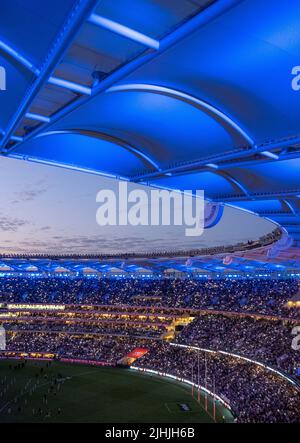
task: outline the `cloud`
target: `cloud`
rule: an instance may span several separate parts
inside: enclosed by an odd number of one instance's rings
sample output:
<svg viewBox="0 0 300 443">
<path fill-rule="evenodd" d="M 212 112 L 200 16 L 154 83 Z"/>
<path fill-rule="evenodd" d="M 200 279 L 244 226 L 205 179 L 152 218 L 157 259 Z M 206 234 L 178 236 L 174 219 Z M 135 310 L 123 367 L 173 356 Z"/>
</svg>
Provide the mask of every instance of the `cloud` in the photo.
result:
<svg viewBox="0 0 300 443">
<path fill-rule="evenodd" d="M 147 243 L 147 240 L 133 237 L 127 238 L 118 237 L 112 238 L 102 238 L 96 235 L 86 236 L 81 235 L 69 237 L 61 235 L 47 236 L 48 237 L 38 239 L 34 236 L 30 237 L 28 236 L 19 241 L 15 249 L 16 252 L 39 252 L 44 253 L 56 251 L 58 253 L 74 253 L 79 252 L 83 253 L 87 252 L 94 253 L 98 253 L 123 252 L 137 250 L 142 250 Z"/>
<path fill-rule="evenodd" d="M 0 230 L 7 232 L 9 231 L 13 232 L 17 232 L 19 228 L 30 224 L 30 222 L 25 220 L 20 219 L 6 216 L 0 216 Z"/>
<path fill-rule="evenodd" d="M 33 184 L 31 188 L 27 188 L 23 190 L 14 192 L 14 195 L 17 197 L 10 203 L 15 204 L 32 201 L 34 200 L 41 195 L 47 192 L 47 186 L 44 185 L 46 185 L 45 180 L 39 180 L 39 181 L 34 184 Z"/>
</svg>

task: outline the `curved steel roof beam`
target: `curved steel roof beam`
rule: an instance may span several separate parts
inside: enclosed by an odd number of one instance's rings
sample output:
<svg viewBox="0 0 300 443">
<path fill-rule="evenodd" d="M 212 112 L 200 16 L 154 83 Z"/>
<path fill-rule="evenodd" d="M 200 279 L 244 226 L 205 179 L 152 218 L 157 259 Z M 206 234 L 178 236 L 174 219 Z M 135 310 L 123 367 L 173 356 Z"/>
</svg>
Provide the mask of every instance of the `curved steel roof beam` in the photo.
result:
<svg viewBox="0 0 300 443">
<path fill-rule="evenodd" d="M 176 89 L 150 84 L 122 84 L 120 85 L 113 86 L 107 89 L 106 93 L 113 92 L 124 92 L 133 91 L 155 93 L 161 95 L 168 96 L 182 101 L 188 104 L 193 106 L 198 109 L 212 115 L 215 119 L 217 118 L 228 125 L 244 138 L 248 145 L 254 148 L 255 144 L 253 139 L 247 132 L 243 130 L 241 126 L 234 121 L 233 119 L 213 105 L 192 95 L 188 94 Z"/>
<path fill-rule="evenodd" d="M 142 160 L 149 167 L 153 168 L 157 171 L 160 171 L 160 169 L 153 159 L 144 153 L 139 149 L 135 147 L 118 137 L 107 134 L 107 133 L 95 131 L 80 129 L 72 129 L 70 130 L 62 130 L 50 131 L 36 135 L 35 139 L 47 136 L 56 135 L 61 135 L 65 134 L 78 135 L 95 138 L 113 143 L 131 153 L 135 156 Z"/>
<path fill-rule="evenodd" d="M 218 175 L 222 177 L 227 181 L 236 189 L 244 194 L 244 196 L 249 197 L 250 197 L 250 193 L 242 183 L 234 178 L 232 175 L 223 170 L 214 170 L 216 169 L 209 171 L 213 174 L 214 174 Z"/>
<path fill-rule="evenodd" d="M 283 200 L 282 201 L 286 207 L 290 210 L 291 214 L 296 214 L 296 211 L 292 204 L 287 200 L 285 199 Z"/>
</svg>

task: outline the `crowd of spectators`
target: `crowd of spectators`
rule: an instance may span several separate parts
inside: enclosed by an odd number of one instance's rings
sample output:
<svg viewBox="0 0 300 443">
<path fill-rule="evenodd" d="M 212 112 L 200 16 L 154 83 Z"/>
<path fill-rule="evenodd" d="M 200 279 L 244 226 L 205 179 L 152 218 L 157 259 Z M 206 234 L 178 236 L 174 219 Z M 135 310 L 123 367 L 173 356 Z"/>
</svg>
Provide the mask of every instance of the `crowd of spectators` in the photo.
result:
<svg viewBox="0 0 300 443">
<path fill-rule="evenodd" d="M 207 387 L 210 391 L 214 392 L 230 404 L 237 417 L 237 421 L 247 423 L 274 423 L 278 422 L 299 423 L 300 396 L 298 388 L 278 375 L 269 371 L 263 367 L 246 361 L 223 354 L 194 351 L 157 342 L 152 347 L 152 351 L 143 356 L 138 362 L 139 367 L 155 370 L 167 374 L 194 381 L 194 383 L 198 383 L 198 366 L 199 368 L 199 381 L 201 386 Z"/>
<path fill-rule="evenodd" d="M 7 331 L 31 331 L 64 332 L 86 334 L 118 335 L 123 335 L 145 337 L 161 337 L 166 331 L 163 325 L 140 323 L 127 323 L 99 322 L 95 323 L 91 322 L 57 322 L 38 321 L 28 322 L 18 322 L 10 322 L 2 323 Z"/>
<path fill-rule="evenodd" d="M 124 278 L 120 279 L 72 277 L 48 277 L 44 278 L 13 277 L 0 279 L 0 302 L 21 303 L 51 303 L 74 304 L 113 305 L 163 306 L 177 308 L 211 309 L 241 312 L 255 312 L 263 314 L 294 317 L 299 316 L 298 310 L 294 308 L 287 308 L 286 304 L 299 290 L 298 280 L 294 279 L 271 280 L 267 279 L 229 279 L 211 280 L 167 278 L 157 279 Z"/>
<path fill-rule="evenodd" d="M 5 305 L 1 310 L 1 319 L 9 320 L 11 318 L 18 320 L 29 321 L 49 320 L 74 321 L 80 320 L 81 321 L 98 322 L 105 321 L 117 323 L 135 322 L 142 323 L 157 323 L 166 324 L 171 322 L 173 318 L 183 314 L 180 310 L 178 314 L 171 313 L 166 309 L 153 312 L 153 309 L 146 307 L 141 307 L 129 306 L 124 309 L 116 309 L 116 306 L 97 306 L 97 309 L 81 309 L 77 306 L 66 306 L 65 309 L 54 311 L 56 310 L 47 309 L 43 310 L 44 306 L 40 309 L 29 305 L 23 306 L 18 305 L 11 309 Z"/>
<path fill-rule="evenodd" d="M 111 319 L 97 317 L 92 313 L 90 319 L 86 311 L 80 319 L 80 313 L 76 312 L 76 318 L 69 318 L 70 313 L 56 315 L 43 312 L 43 317 L 36 312 L 27 312 L 28 316 L 12 317 L 1 321 L 6 331 L 50 332 L 55 333 L 63 332 L 68 333 L 110 335 L 162 339 L 166 336 L 174 340 L 175 334 L 175 342 L 188 345 L 193 345 L 204 349 L 219 350 L 237 354 L 273 366 L 294 376 L 300 367 L 300 354 L 291 344 L 297 332 L 295 327 L 300 324 L 297 320 L 283 320 L 250 315 L 231 313 L 221 313 L 212 312 L 200 313 L 190 322 L 193 317 L 170 317 L 166 322 L 157 322 L 157 316 L 152 317 L 142 316 L 142 322 L 139 315 L 134 317 L 134 308 L 130 316 L 127 314 L 125 318 L 120 315 Z M 181 325 L 176 328 L 176 324 Z"/>
<path fill-rule="evenodd" d="M 206 349 L 219 350 L 237 354 L 273 366 L 293 375 L 300 366 L 300 352 L 292 348 L 293 333 L 294 323 L 277 320 L 268 320 L 260 318 L 210 314 L 197 317 L 194 321 L 184 328 L 182 332 L 178 335 L 176 341 L 180 343 L 191 345 Z"/>
<path fill-rule="evenodd" d="M 178 376 L 195 381 L 198 376 L 201 384 L 205 385 L 229 402 L 240 422 L 299 422 L 300 395 L 296 387 L 279 375 L 259 365 L 231 356 L 216 352 L 193 351 L 161 340 L 162 335 L 170 324 L 173 315 L 183 315 L 181 309 L 188 308 L 197 312 L 185 314 L 195 316 L 194 320 L 177 333 L 175 342 L 209 349 L 215 351 L 226 351 L 273 366 L 293 375 L 299 366 L 299 351 L 292 349 L 292 329 L 299 317 L 299 310 L 286 308 L 286 304 L 299 290 L 298 280 L 238 279 L 203 280 L 166 278 L 160 279 L 118 279 L 66 277 L 29 278 L 12 277 L 0 279 L 0 303 L 40 303 L 74 305 L 69 312 L 31 312 L 23 308 L 28 318 L 16 317 L 23 315 L 2 305 L 2 320 L 8 313 L 13 315 L 5 320 L 8 351 L 51 353 L 60 358 L 74 358 L 99 361 L 114 365 L 136 347 L 145 347 L 150 351 L 137 362 L 139 366 Z M 162 320 L 157 320 L 158 311 L 162 313 Z M 261 313 L 273 318 L 260 318 Z M 174 314 L 175 307 L 179 313 Z"/>
<path fill-rule="evenodd" d="M 73 358 L 100 361 L 110 364 L 115 365 L 119 359 L 123 357 L 137 346 L 141 346 L 145 343 L 151 343 L 151 340 L 138 339 L 122 336 L 105 336 L 89 334 L 76 334 L 60 332 L 39 332 L 19 331 L 17 332 L 8 332 L 6 351 L 24 352 L 49 353 L 54 354 L 60 358 Z"/>
</svg>

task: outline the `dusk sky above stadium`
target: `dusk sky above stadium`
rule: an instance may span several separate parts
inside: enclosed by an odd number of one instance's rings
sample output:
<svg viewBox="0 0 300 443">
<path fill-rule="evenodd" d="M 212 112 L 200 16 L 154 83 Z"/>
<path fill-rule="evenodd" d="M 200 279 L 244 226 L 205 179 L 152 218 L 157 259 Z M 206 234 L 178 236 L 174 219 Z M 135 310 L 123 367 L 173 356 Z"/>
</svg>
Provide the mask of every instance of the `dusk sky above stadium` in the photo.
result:
<svg viewBox="0 0 300 443">
<path fill-rule="evenodd" d="M 159 250 L 164 249 L 169 250 L 211 246 L 236 243 L 261 236 L 271 231 L 273 227 L 270 223 L 262 219 L 256 219 L 251 215 L 232 208 L 226 208 L 219 226 L 206 230 L 201 237 L 185 237 L 183 227 L 166 226 L 152 227 L 113 226 L 101 227 L 96 223 L 96 212 L 99 206 L 96 202 L 96 195 L 100 189 L 117 189 L 117 181 L 95 175 L 11 159 L 1 158 L 0 167 L 2 191 L 0 198 L 0 243 L 2 252 L 37 252 L 86 253 L 135 252 Z M 132 189 L 138 186 L 131 183 Z"/>
</svg>

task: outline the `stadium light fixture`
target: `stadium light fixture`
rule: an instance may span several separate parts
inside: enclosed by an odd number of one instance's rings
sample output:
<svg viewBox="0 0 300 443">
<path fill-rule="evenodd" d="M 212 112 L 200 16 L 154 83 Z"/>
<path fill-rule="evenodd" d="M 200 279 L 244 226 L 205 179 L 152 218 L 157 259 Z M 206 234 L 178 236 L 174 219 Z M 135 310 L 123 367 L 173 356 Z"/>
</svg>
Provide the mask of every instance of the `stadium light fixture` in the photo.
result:
<svg viewBox="0 0 300 443">
<path fill-rule="evenodd" d="M 16 141 L 19 142 L 23 141 L 23 137 L 14 135 L 12 135 L 11 138 L 12 141 Z"/>
<path fill-rule="evenodd" d="M 108 30 L 139 43 L 143 45 L 153 49 L 158 50 L 160 45 L 159 41 L 145 35 L 128 27 L 99 15 L 93 13 L 89 16 L 88 22 Z"/>
<path fill-rule="evenodd" d="M 25 115 L 25 117 L 29 119 L 38 121 L 46 123 L 49 123 L 50 121 L 50 117 L 44 116 L 39 114 L 28 112 Z"/>
<path fill-rule="evenodd" d="M 280 159 L 278 158 L 280 157 L 276 154 L 272 152 L 268 151 L 263 151 L 260 153 L 266 157 L 276 160 Z"/>
<path fill-rule="evenodd" d="M 209 163 L 205 165 L 207 167 L 213 169 L 218 169 L 219 168 L 217 164 L 213 163 Z"/>
<path fill-rule="evenodd" d="M 51 76 L 48 80 L 48 84 L 49 83 L 53 85 L 61 87 L 75 92 L 86 95 L 91 95 L 92 91 L 92 89 L 86 86 L 81 85 L 61 78 Z"/>
</svg>

